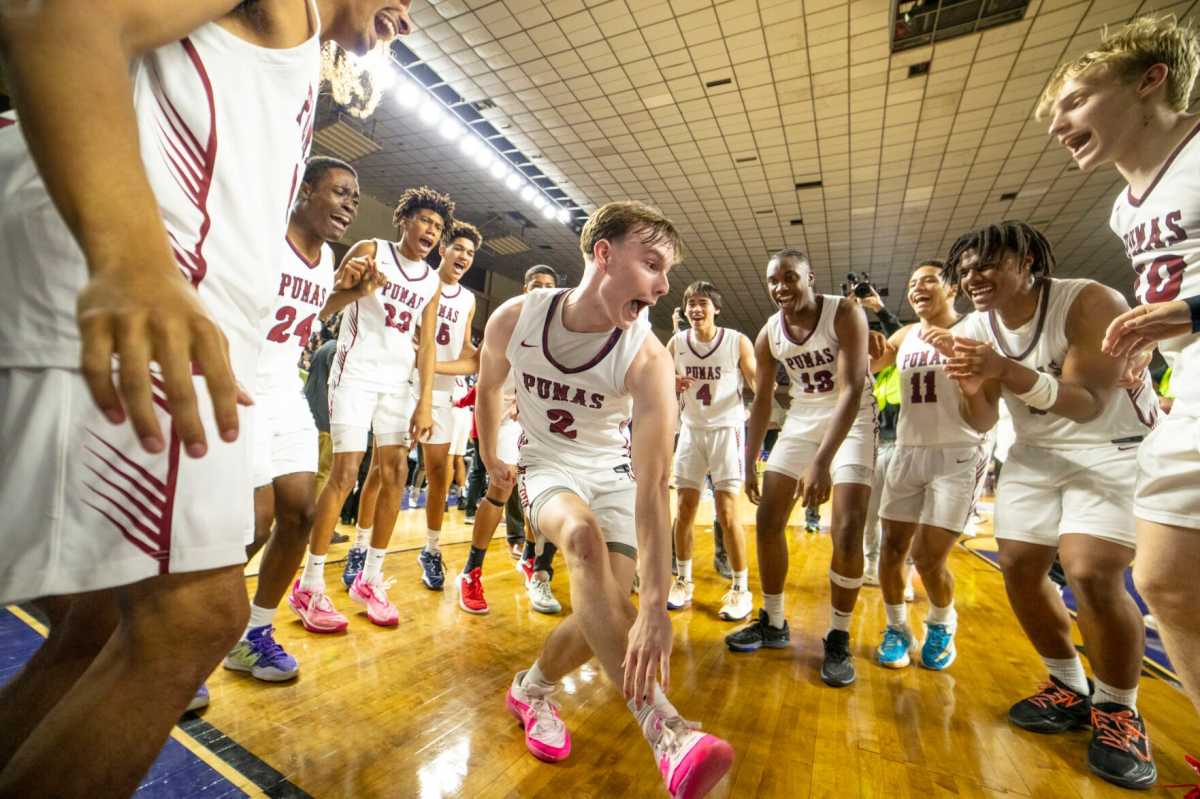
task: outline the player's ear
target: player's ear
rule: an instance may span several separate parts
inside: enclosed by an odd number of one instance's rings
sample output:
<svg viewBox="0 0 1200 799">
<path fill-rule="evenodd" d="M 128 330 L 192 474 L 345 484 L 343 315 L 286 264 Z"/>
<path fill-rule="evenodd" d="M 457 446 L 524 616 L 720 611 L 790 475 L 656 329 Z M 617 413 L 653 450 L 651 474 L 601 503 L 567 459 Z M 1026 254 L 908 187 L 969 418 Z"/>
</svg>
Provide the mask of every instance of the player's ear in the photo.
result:
<svg viewBox="0 0 1200 799">
<path fill-rule="evenodd" d="M 606 239 L 601 239 L 595 243 L 593 250 L 593 259 L 599 271 L 603 273 L 607 271 L 612 251 L 612 246 L 610 241 Z"/>
<path fill-rule="evenodd" d="M 1164 63 L 1154 63 L 1143 74 L 1137 85 L 1137 93 L 1141 99 L 1145 99 L 1161 88 L 1165 88 L 1168 79 L 1169 69 Z"/>
</svg>

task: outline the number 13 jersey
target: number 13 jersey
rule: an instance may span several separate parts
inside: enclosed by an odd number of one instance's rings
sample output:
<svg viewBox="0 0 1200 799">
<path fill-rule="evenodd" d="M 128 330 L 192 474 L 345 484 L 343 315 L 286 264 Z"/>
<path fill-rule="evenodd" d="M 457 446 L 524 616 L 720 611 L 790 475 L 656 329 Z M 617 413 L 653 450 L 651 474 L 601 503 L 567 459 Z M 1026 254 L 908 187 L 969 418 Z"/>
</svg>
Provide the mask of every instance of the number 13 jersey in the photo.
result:
<svg viewBox="0 0 1200 799">
<path fill-rule="evenodd" d="M 567 330 L 561 319 L 569 289 L 552 290 L 542 289 L 524 294 L 522 309 L 506 350 L 516 388 L 517 414 L 524 431 L 520 455 L 521 465 L 549 463 L 590 473 L 594 470 L 628 464 L 631 456 L 630 419 L 633 401 L 625 384 L 627 370 L 651 329 L 644 312 L 629 329 L 594 333 L 578 333 Z"/>
<path fill-rule="evenodd" d="M 818 321 L 809 335 L 802 340 L 796 340 L 787 328 L 780 310 L 768 319 L 766 326 L 771 355 L 784 367 L 791 382 L 790 392 L 791 404 L 788 410 L 788 430 L 798 431 L 801 438 L 819 442 L 824 434 L 826 424 L 837 402 L 838 392 L 836 380 L 839 345 L 834 323 L 840 297 L 817 294 L 819 305 Z M 874 417 L 874 403 L 870 377 L 865 382 L 859 406 L 859 416 Z"/>
</svg>

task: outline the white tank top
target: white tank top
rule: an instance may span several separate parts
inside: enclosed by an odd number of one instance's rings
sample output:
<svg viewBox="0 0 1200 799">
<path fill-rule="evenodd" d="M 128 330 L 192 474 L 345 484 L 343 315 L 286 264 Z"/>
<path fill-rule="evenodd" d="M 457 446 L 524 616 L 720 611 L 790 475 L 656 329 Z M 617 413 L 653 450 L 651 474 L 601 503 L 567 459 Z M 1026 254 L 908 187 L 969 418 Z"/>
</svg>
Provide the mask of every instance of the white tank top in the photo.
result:
<svg viewBox="0 0 1200 799">
<path fill-rule="evenodd" d="M 907 333 L 896 354 L 896 366 L 900 374 L 900 409 L 897 427 L 897 444 L 908 446 L 929 446 L 952 447 L 977 445 L 983 441 L 984 435 L 974 430 L 961 416 L 959 408 L 960 391 L 956 382 L 946 376 L 944 371 L 945 359 L 930 345 L 920 338 L 920 324 L 915 324 Z M 951 328 L 953 332 L 958 332 L 960 318 Z"/>
<path fill-rule="evenodd" d="M 715 338 L 708 342 L 701 342 L 693 330 L 681 331 L 674 336 L 676 374 L 692 378 L 695 382 L 681 397 L 683 423 L 694 429 L 709 429 L 732 426 L 740 428 L 744 426 L 745 416 L 741 393 L 742 379 L 739 367 L 741 333 L 718 326 Z"/>
<path fill-rule="evenodd" d="M 633 401 L 625 385 L 626 372 L 651 329 L 645 313 L 629 329 L 598 333 L 571 333 L 562 324 L 562 311 L 569 289 L 540 289 L 524 294 L 522 309 L 506 351 L 515 381 L 519 418 L 524 432 L 521 442 L 521 464 L 552 463 L 586 472 L 629 464 L 631 456 L 630 421 Z"/>
<path fill-rule="evenodd" d="M 773 314 L 766 323 L 771 354 L 785 369 L 789 378 L 791 403 L 787 416 L 795 433 L 805 439 L 820 441 L 824 433 L 824 427 L 837 402 L 838 390 L 836 380 L 839 345 L 834 323 L 840 297 L 828 295 L 818 295 L 820 306 L 818 321 L 810 334 L 802 341 L 795 341 L 782 320 L 782 310 Z M 871 378 L 865 382 L 859 408 L 859 417 L 873 417 L 875 410 Z"/>
<path fill-rule="evenodd" d="M 354 302 L 344 311 L 338 338 L 338 349 L 331 369 L 330 386 L 346 385 L 379 392 L 402 393 L 411 390 L 410 380 L 415 362 L 414 336 L 423 312 L 440 284 L 439 274 L 423 261 L 411 261 L 403 257 L 393 242 L 376 239 L 375 267 L 387 278 L 387 284 L 375 292 Z"/>
<path fill-rule="evenodd" d="M 1007 389 L 1002 389 L 1002 395 L 1011 412 L 1016 443 L 1051 449 L 1086 449 L 1135 440 L 1149 433 L 1157 418 L 1157 400 L 1147 373 L 1140 388 L 1131 390 L 1114 388 L 1104 411 L 1093 421 L 1078 423 L 1059 415 L 1030 408 Z M 1045 286 L 1033 318 L 1016 330 L 1008 330 L 995 312 L 972 312 L 961 322 L 962 336 L 991 343 L 996 350 L 1027 367 L 1060 378 L 1069 347 L 1066 332 L 1068 314 L 1076 298 L 1086 286 L 1095 282 L 1087 279 L 1050 279 Z"/>
<path fill-rule="evenodd" d="M 303 386 L 298 373 L 300 356 L 308 342 L 315 326 L 319 330 L 318 314 L 325 303 L 334 281 L 334 255 L 328 244 L 322 244 L 320 254 L 316 262 L 309 262 L 286 236 L 280 258 L 280 272 L 273 306 L 261 329 L 262 347 L 259 354 L 256 394 L 261 397 L 280 392 L 300 392 Z"/>
<path fill-rule="evenodd" d="M 1135 273 L 1134 289 L 1137 300 L 1144 304 L 1183 299 L 1200 294 L 1200 135 L 1199 123 L 1168 159 L 1156 178 L 1141 198 L 1134 198 L 1128 186 L 1115 201 L 1110 219 L 1110 227 L 1123 241 Z M 1200 415 L 1200 334 L 1188 334 L 1159 344 L 1159 349 L 1173 369 L 1171 384 L 1175 399 L 1171 414 Z"/>
<path fill-rule="evenodd" d="M 442 282 L 436 333 L 436 361 L 452 361 L 457 359 L 462 352 L 467 323 L 476 303 L 475 295 L 460 283 L 454 284 Z M 456 384 L 456 375 L 436 375 L 434 381 L 435 404 L 443 394 L 448 402 Z"/>
<path fill-rule="evenodd" d="M 320 68 L 319 18 L 310 6 L 311 38 L 294 48 L 268 49 L 251 44 L 213 22 L 201 26 L 185 37 L 136 58 L 130 68 L 141 158 L 162 215 L 177 263 L 227 337 L 234 374 L 247 390 L 254 391 L 260 330 L 274 294 L 280 246 L 311 142 Z M 26 147 L 18 123 L 0 126 L 0 310 L 6 326 L 6 344 L 0 355 L 0 366 L 79 368 L 80 347 L 75 315 L 77 295 L 89 279 L 84 257 L 51 201 Z M 10 124 L 16 116 L 10 111 L 2 117 Z"/>
</svg>

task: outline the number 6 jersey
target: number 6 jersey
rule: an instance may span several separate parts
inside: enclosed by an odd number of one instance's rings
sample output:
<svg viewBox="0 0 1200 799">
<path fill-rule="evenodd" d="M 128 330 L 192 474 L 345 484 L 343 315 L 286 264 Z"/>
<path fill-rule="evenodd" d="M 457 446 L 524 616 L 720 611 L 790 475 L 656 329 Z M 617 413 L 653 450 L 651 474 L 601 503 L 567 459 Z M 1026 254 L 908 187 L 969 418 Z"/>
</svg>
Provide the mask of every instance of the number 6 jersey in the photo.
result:
<svg viewBox="0 0 1200 799">
<path fill-rule="evenodd" d="M 521 465 L 549 463 L 590 473 L 597 469 L 627 464 L 631 457 L 630 418 L 633 401 L 625 385 L 626 372 L 651 329 L 644 312 L 630 328 L 590 334 L 567 331 L 561 319 L 569 289 L 541 289 L 527 293 L 506 351 L 515 385 L 519 419 L 524 430 L 520 456 Z"/>
<path fill-rule="evenodd" d="M 771 316 L 765 324 L 771 354 L 785 369 L 791 382 L 790 392 L 791 405 L 788 411 L 788 431 L 796 431 L 801 439 L 819 442 L 824 435 L 826 424 L 837 402 L 838 394 L 836 379 L 839 344 L 834 324 L 840 297 L 828 295 L 816 295 L 819 306 L 818 321 L 809 335 L 799 342 L 792 337 L 782 317 L 782 309 Z M 859 416 L 874 417 L 874 403 L 870 377 L 865 382 L 859 406 Z"/>
</svg>

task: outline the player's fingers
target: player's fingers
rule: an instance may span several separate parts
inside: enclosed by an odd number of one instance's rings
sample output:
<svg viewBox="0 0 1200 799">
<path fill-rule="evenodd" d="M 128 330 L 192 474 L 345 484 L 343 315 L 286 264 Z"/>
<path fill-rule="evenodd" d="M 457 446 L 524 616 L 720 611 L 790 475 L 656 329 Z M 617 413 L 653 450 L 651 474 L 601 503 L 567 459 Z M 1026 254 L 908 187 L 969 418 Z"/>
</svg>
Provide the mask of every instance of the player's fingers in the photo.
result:
<svg viewBox="0 0 1200 799">
<path fill-rule="evenodd" d="M 664 692 L 669 691 L 670 681 L 670 651 L 665 651 L 660 656 L 660 665 L 659 669 L 661 676 L 661 687 Z"/>
<path fill-rule="evenodd" d="M 164 444 L 161 428 L 155 415 L 149 366 L 150 362 L 150 346 L 143 318 L 127 318 L 119 321 L 117 329 L 117 352 L 119 360 L 118 377 L 118 390 L 131 423 L 146 452 L 157 453 L 163 450 Z"/>
<path fill-rule="evenodd" d="M 94 402 L 111 424 L 121 424 L 126 418 L 113 378 L 113 368 L 112 359 L 114 343 L 111 328 L 105 323 L 94 319 L 85 321 L 80 319 L 81 337 L 81 372 Z"/>
<path fill-rule="evenodd" d="M 228 355 L 228 346 L 224 336 L 211 320 L 204 319 L 192 335 L 192 359 L 205 380 L 206 388 L 211 399 L 215 422 L 220 438 L 226 442 L 236 441 L 239 432 L 238 399 L 239 388 Z"/>
<path fill-rule="evenodd" d="M 207 451 L 205 432 L 199 415 L 186 334 L 177 323 L 164 325 L 154 344 L 154 357 L 161 369 L 163 385 L 173 425 L 188 455 L 194 458 L 202 457 Z"/>
<path fill-rule="evenodd" d="M 652 696 L 653 688 L 660 666 L 659 657 L 652 653 L 647 653 L 645 660 L 645 667 L 642 677 L 641 690 L 639 694 L 646 705 L 652 703 Z"/>
</svg>

